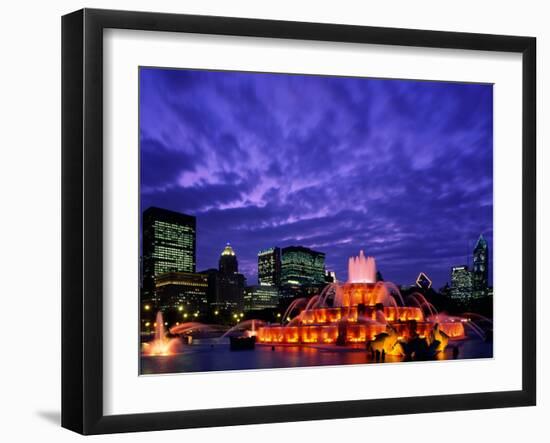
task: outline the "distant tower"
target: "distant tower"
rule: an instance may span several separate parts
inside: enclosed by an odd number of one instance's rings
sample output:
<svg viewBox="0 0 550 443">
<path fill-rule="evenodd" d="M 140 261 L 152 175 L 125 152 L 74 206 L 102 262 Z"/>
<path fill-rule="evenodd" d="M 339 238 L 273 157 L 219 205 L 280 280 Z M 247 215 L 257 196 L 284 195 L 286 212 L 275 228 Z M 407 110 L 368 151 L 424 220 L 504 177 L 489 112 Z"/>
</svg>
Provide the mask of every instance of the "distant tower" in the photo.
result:
<svg viewBox="0 0 550 443">
<path fill-rule="evenodd" d="M 219 266 L 217 296 L 216 305 L 225 308 L 243 310 L 243 295 L 244 288 L 246 284 L 246 280 L 243 274 L 238 273 L 238 262 L 237 257 L 233 249 L 228 243 L 220 255 Z"/>
<path fill-rule="evenodd" d="M 219 270 L 221 274 L 229 275 L 238 273 L 238 261 L 235 252 L 228 242 L 226 246 L 220 255 L 219 264 Z"/>
<path fill-rule="evenodd" d="M 481 234 L 474 248 L 473 255 L 473 268 L 472 275 L 473 297 L 478 298 L 487 295 L 488 285 L 489 252 L 487 241 L 484 238 Z"/>
</svg>

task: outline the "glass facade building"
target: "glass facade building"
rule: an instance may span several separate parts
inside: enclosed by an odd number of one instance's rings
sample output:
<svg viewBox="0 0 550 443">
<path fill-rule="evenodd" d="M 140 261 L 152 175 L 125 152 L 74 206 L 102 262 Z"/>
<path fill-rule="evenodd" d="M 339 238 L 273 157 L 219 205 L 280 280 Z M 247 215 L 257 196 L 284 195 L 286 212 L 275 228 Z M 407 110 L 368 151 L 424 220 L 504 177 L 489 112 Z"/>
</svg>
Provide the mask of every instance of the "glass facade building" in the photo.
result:
<svg viewBox="0 0 550 443">
<path fill-rule="evenodd" d="M 281 250 L 277 247 L 276 247 L 263 250 L 258 253 L 258 284 L 265 286 L 279 286 L 281 283 Z"/>
<path fill-rule="evenodd" d="M 158 208 L 152 207 L 144 211 L 142 223 L 143 283 L 143 300 L 158 302 L 155 292 L 156 285 L 155 280 L 157 276 L 170 272 L 189 272 L 194 273 L 196 269 L 196 217 Z"/>
<path fill-rule="evenodd" d="M 452 268 L 451 277 L 451 288 L 450 292 L 452 298 L 458 301 L 465 301 L 469 300 L 472 296 L 473 285 L 472 274 L 466 265 L 461 266 L 456 266 Z"/>
<path fill-rule="evenodd" d="M 243 297 L 244 301 L 244 311 L 250 311 L 266 309 L 273 309 L 278 307 L 279 301 L 279 289 L 274 286 L 258 285 L 256 286 L 249 286 L 245 288 Z"/>
<path fill-rule="evenodd" d="M 281 249 L 281 285 L 321 285 L 325 283 L 325 253 L 319 252 L 301 246 L 292 246 Z"/>
<path fill-rule="evenodd" d="M 476 298 L 480 298 L 488 295 L 488 284 L 489 276 L 488 272 L 489 268 L 489 252 L 488 243 L 481 234 L 475 245 L 473 253 L 473 270 L 472 274 L 473 280 L 473 296 Z"/>
</svg>

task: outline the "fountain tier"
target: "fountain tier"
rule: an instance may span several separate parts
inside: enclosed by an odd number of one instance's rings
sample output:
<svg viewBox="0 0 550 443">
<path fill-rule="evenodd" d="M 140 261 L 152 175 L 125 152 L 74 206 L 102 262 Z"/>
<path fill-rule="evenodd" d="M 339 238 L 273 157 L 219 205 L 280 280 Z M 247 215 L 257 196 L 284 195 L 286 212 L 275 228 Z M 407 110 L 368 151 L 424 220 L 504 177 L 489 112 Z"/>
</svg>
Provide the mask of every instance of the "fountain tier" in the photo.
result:
<svg viewBox="0 0 550 443">
<path fill-rule="evenodd" d="M 430 315 L 433 309 L 421 295 L 412 298 L 418 306 L 406 306 L 399 290 L 392 282 L 376 282 L 376 265 L 373 257 L 365 257 L 362 250 L 358 256 L 350 258 L 348 263 L 349 277 L 348 282 L 342 284 L 336 283 L 327 285 L 320 294 L 309 299 L 298 299 L 293 302 L 283 317 L 283 322 L 288 321 L 287 324 L 262 326 L 257 330 L 257 340 L 261 343 L 285 343 L 289 344 L 310 343 L 335 343 L 342 344 L 372 341 L 379 335 L 390 330 L 401 340 L 409 340 L 416 337 L 424 338 L 435 332 L 451 338 L 464 337 L 464 328 L 460 319 L 450 318 L 440 321 L 432 315 L 426 317 L 422 308 L 427 307 Z"/>
</svg>

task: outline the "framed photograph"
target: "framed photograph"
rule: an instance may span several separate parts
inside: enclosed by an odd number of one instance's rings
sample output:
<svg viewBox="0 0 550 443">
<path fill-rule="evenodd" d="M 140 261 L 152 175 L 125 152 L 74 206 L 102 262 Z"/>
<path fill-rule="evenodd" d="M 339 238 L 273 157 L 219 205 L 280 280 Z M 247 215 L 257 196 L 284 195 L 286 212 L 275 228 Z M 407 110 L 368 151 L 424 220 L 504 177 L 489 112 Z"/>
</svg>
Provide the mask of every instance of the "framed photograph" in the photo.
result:
<svg viewBox="0 0 550 443">
<path fill-rule="evenodd" d="M 535 289 L 536 234 L 535 77 L 536 43 L 535 38 L 232 18 L 84 9 L 62 17 L 62 145 L 63 199 L 62 426 L 81 433 L 92 434 L 535 405 L 536 400 Z"/>
</svg>

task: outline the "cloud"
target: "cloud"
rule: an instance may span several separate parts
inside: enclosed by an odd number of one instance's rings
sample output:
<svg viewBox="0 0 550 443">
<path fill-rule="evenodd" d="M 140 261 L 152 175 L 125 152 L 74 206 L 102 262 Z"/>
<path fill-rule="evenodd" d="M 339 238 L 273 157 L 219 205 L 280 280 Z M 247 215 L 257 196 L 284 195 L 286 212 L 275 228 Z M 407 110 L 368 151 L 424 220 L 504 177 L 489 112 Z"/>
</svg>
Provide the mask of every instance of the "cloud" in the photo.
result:
<svg viewBox="0 0 550 443">
<path fill-rule="evenodd" d="M 189 171 L 194 171 L 200 160 L 188 153 L 176 150 L 170 150 L 161 142 L 152 138 L 141 137 L 140 142 L 140 158 L 141 186 L 147 188 L 155 188 L 174 183 L 182 172 Z"/>
<path fill-rule="evenodd" d="M 451 266 L 467 261 L 466 254 L 482 231 L 492 245 L 492 85 L 291 75 L 151 69 L 140 70 L 140 116 L 142 172 L 142 208 L 153 205 L 197 215 L 199 267 L 214 267 L 225 242 L 230 241 L 253 283 L 257 251 L 267 246 L 297 244 L 318 248 L 327 253 L 327 265 L 345 278 L 347 258 L 361 248 L 376 258 L 385 277 L 400 283 L 411 283 L 422 269 L 439 285 L 448 280 Z"/>
</svg>

